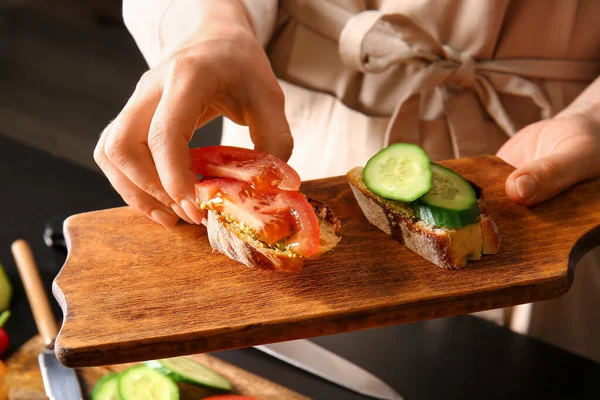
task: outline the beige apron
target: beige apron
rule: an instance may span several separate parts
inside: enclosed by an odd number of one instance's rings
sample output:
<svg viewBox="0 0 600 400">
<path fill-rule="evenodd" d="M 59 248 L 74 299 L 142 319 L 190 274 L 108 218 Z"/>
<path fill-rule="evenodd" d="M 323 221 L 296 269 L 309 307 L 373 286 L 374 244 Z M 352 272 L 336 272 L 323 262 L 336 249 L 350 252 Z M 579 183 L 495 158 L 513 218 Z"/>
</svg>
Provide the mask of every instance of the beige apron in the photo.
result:
<svg viewBox="0 0 600 400">
<path fill-rule="evenodd" d="M 371 1 L 351 0 L 285 0 L 280 2 L 277 19 L 267 50 L 286 97 L 286 112 L 295 142 L 294 152 L 289 162 L 305 180 L 344 174 L 355 165 L 362 165 L 378 150 L 393 142 L 418 143 L 435 160 L 495 153 L 504 142 L 526 125 L 552 116 L 565 107 L 600 74 L 600 25 L 597 20 L 600 10 L 600 1 L 418 0 L 405 1 L 389 0 Z M 600 257 L 588 257 L 585 267 L 578 267 L 575 282 L 568 296 L 552 302 L 543 302 L 517 310 L 515 328 L 600 360 L 600 315 L 581 303 L 594 300 L 596 309 L 600 306 Z M 252 148 L 247 129 L 225 120 L 222 143 Z M 568 311 L 569 325 L 556 321 L 560 313 L 550 311 L 561 307 Z"/>
</svg>

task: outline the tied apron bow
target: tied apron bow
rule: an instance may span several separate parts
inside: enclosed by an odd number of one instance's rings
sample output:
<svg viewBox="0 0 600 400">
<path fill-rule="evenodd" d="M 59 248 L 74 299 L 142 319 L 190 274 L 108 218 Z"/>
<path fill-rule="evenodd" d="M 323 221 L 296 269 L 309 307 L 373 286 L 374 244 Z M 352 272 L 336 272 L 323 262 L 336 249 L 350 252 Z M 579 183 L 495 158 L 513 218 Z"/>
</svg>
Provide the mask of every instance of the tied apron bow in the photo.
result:
<svg viewBox="0 0 600 400">
<path fill-rule="evenodd" d="M 596 62 L 563 60 L 531 59 L 510 59 L 476 60 L 468 53 L 458 51 L 441 43 L 407 16 L 399 13 L 385 14 L 371 9 L 354 14 L 327 1 L 305 0 L 283 1 L 283 8 L 296 20 L 325 36 L 338 41 L 341 59 L 348 68 L 364 73 L 382 73 L 394 66 L 404 68 L 408 78 L 398 82 L 399 92 L 397 103 L 386 130 L 383 146 L 399 141 L 420 144 L 420 120 L 424 116 L 442 113 L 446 117 L 455 158 L 479 154 L 477 143 L 481 141 L 484 118 L 480 111 L 482 106 L 487 113 L 508 136 L 512 137 L 519 129 L 506 112 L 499 98 L 498 93 L 527 97 L 539 108 L 541 119 L 553 117 L 554 111 L 544 92 L 532 79 L 546 79 L 591 81 L 600 74 L 600 64 Z"/>
</svg>

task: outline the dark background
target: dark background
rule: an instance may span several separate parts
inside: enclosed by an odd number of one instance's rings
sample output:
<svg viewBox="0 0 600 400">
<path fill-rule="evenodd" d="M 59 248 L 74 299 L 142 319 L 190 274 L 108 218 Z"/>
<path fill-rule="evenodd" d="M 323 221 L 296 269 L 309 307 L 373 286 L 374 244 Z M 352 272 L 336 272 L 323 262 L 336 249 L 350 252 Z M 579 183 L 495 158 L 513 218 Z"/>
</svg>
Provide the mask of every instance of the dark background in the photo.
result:
<svg viewBox="0 0 600 400">
<path fill-rule="evenodd" d="M 98 172 L 92 157 L 94 147 L 103 128 L 116 117 L 133 91 L 139 78 L 148 67 L 121 19 L 121 2 L 113 0 L 0 0 L 0 133 Z M 192 147 L 220 142 L 221 120 L 217 119 L 198 131 L 191 143 Z"/>
</svg>

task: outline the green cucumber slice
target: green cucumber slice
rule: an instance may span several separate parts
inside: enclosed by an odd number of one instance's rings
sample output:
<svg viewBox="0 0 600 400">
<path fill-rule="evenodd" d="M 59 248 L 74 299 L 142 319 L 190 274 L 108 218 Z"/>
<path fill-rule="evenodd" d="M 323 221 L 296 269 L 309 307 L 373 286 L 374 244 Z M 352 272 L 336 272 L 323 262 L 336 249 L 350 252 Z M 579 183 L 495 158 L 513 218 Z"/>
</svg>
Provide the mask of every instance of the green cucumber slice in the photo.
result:
<svg viewBox="0 0 600 400">
<path fill-rule="evenodd" d="M 117 386 L 119 373 L 108 373 L 99 380 L 96 384 L 91 394 L 91 400 L 120 400 L 120 397 Z"/>
<path fill-rule="evenodd" d="M 414 210 L 417 217 L 430 224 L 441 227 L 450 228 L 460 228 L 470 224 L 475 223 L 480 214 L 476 192 L 469 182 L 457 173 L 436 163 L 431 163 L 432 179 L 432 187 L 428 193 L 417 200 L 413 205 Z"/>
<path fill-rule="evenodd" d="M 130 368 L 124 371 L 119 375 L 117 383 L 118 390 L 121 400 L 145 400 L 149 399 L 158 400 L 179 400 L 179 389 L 176 383 L 168 377 L 144 365 L 140 365 Z"/>
<path fill-rule="evenodd" d="M 385 148 L 369 159 L 363 170 L 363 180 L 368 189 L 378 195 L 388 199 L 406 202 L 411 202 L 419 198 L 430 190 L 432 181 L 429 158 L 423 149 L 414 144 L 396 143 Z"/>
<path fill-rule="evenodd" d="M 227 379 L 210 369 L 187 357 L 177 357 L 168 359 L 154 360 L 145 362 L 146 366 L 161 372 L 175 381 L 184 383 L 200 387 L 205 387 L 227 391 L 232 389 L 231 383 Z"/>
<path fill-rule="evenodd" d="M 9 308 L 12 297 L 13 290 L 12 285 L 8 277 L 1 264 L 0 265 L 0 312 L 1 312 Z"/>
</svg>

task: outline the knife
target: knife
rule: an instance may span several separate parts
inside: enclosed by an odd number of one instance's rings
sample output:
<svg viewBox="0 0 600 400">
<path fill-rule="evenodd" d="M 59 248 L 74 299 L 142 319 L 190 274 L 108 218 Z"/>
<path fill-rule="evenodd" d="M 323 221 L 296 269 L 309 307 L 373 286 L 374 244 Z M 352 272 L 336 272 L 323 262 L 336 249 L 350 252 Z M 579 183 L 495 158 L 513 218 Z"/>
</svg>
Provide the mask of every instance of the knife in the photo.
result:
<svg viewBox="0 0 600 400">
<path fill-rule="evenodd" d="M 308 340 L 298 340 L 257 346 L 254 348 L 321 378 L 350 390 L 376 399 L 387 400 L 403 400 L 403 397 L 376 376 L 332 352 Z M 66 244 L 63 232 L 64 216 L 54 216 L 46 224 L 43 235 L 45 243 L 50 247 L 66 250 Z"/>
<path fill-rule="evenodd" d="M 253 347 L 296 367 L 350 390 L 376 399 L 387 400 L 403 400 L 402 396 L 380 379 L 369 372 L 332 352 L 306 339 L 255 346 Z"/>
<path fill-rule="evenodd" d="M 54 343 L 58 330 L 51 308 L 29 245 L 23 240 L 19 239 L 12 244 L 11 249 L 33 313 L 36 325 L 46 347 L 38 356 L 39 363 L 46 393 L 50 400 L 83 400 L 81 389 L 75 371 L 62 365 L 57 359 L 54 350 Z"/>
</svg>

